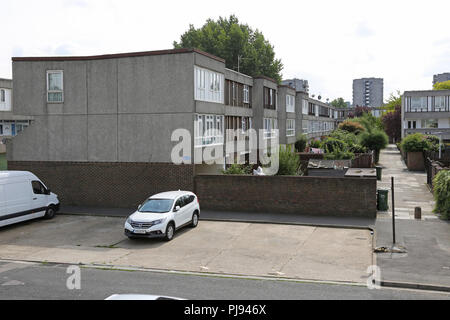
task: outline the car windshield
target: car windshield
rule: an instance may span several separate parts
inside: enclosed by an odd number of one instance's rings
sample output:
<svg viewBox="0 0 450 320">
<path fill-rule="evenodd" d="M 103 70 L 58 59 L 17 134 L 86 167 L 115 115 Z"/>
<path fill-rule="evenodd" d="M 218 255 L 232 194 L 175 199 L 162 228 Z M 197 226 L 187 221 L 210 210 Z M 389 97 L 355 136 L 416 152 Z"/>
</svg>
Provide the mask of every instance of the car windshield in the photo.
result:
<svg viewBox="0 0 450 320">
<path fill-rule="evenodd" d="M 140 207 L 139 212 L 143 212 L 162 213 L 169 212 L 172 206 L 174 200 L 170 199 L 149 199 Z"/>
</svg>

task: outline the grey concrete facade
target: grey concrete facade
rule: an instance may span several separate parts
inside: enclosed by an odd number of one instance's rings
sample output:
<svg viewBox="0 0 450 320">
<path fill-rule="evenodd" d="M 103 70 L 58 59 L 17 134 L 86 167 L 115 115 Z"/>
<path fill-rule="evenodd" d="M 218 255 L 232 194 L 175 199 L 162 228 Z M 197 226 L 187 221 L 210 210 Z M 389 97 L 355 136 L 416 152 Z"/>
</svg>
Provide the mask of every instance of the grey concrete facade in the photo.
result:
<svg viewBox="0 0 450 320">
<path fill-rule="evenodd" d="M 433 85 L 439 82 L 449 81 L 450 79 L 450 72 L 446 72 L 444 73 L 433 75 Z"/>
<path fill-rule="evenodd" d="M 353 79 L 353 107 L 360 106 L 375 107 L 379 107 L 383 105 L 384 98 L 383 95 L 383 78 L 363 78 L 359 79 Z"/>
<path fill-rule="evenodd" d="M 280 145 L 293 145 L 296 140 L 297 133 L 302 131 L 297 131 L 296 108 L 295 102 L 296 92 L 294 88 L 284 85 L 279 85 L 278 88 L 277 103 L 278 119 L 279 137 L 279 141 Z M 288 135 L 287 128 L 287 120 L 291 118 L 294 122 L 294 135 Z M 294 102 L 294 112 L 288 112 L 287 107 L 287 95 L 291 96 Z"/>
<path fill-rule="evenodd" d="M 442 140 L 450 140 L 450 90 L 425 90 L 423 91 L 405 91 L 402 97 L 402 139 L 409 134 L 418 132 L 425 134 L 433 134 L 438 136 L 442 136 Z"/>
</svg>

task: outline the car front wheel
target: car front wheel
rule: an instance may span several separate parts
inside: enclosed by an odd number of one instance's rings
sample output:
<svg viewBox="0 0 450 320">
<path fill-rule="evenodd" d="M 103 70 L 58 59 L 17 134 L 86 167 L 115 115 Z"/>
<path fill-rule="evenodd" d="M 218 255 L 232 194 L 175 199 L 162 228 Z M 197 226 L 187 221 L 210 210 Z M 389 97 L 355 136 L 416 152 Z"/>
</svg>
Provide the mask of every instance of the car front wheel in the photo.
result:
<svg viewBox="0 0 450 320">
<path fill-rule="evenodd" d="M 167 241 L 168 241 L 172 240 L 175 232 L 175 229 L 173 223 L 169 223 L 166 228 L 165 239 Z"/>
</svg>

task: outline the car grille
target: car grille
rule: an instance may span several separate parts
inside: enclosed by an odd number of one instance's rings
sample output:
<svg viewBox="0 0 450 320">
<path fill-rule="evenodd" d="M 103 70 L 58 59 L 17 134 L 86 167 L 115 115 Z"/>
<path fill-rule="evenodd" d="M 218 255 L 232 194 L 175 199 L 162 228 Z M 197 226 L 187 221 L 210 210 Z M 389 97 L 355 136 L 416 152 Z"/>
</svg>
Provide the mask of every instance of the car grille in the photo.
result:
<svg viewBox="0 0 450 320">
<path fill-rule="evenodd" d="M 147 229 L 153 226 L 153 222 L 134 222 L 134 221 L 129 224 L 134 228 L 139 229 Z"/>
</svg>

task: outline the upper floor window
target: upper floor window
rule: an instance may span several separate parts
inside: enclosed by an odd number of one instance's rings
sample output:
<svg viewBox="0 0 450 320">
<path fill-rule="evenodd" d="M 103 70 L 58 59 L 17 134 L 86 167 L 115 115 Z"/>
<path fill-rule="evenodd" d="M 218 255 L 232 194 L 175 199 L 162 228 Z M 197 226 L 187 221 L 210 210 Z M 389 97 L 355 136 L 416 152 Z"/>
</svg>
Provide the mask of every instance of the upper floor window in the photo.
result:
<svg viewBox="0 0 450 320">
<path fill-rule="evenodd" d="M 248 85 L 244 85 L 243 90 L 244 95 L 243 96 L 243 102 L 245 103 L 249 103 L 249 87 Z"/>
<path fill-rule="evenodd" d="M 271 118 L 264 118 L 264 139 L 275 137 L 276 133 L 276 130 L 278 130 L 278 126 L 277 119 Z"/>
<path fill-rule="evenodd" d="M 417 112 L 423 111 L 427 111 L 427 97 L 411 97 L 410 107 L 412 112 L 416 111 Z"/>
<path fill-rule="evenodd" d="M 435 111 L 445 111 L 445 96 L 437 96 L 433 99 L 435 99 L 435 105 L 434 103 Z"/>
<path fill-rule="evenodd" d="M 63 102 L 63 71 L 47 71 L 47 101 L 50 102 Z"/>
<path fill-rule="evenodd" d="M 308 114 L 308 101 L 306 100 L 302 100 L 303 105 L 302 108 L 302 113 L 304 114 Z"/>
<path fill-rule="evenodd" d="M 0 89 L 0 102 L 5 102 L 6 100 L 6 94 L 4 89 Z"/>
<path fill-rule="evenodd" d="M 222 74 L 206 69 L 195 66 L 195 98 L 196 100 L 212 102 L 223 103 L 224 81 L 224 77 Z"/>
<path fill-rule="evenodd" d="M 274 89 L 269 89 L 271 88 L 264 87 L 264 108 L 276 110 L 275 98 L 276 92 Z"/>
<path fill-rule="evenodd" d="M 286 112 L 295 112 L 295 97 L 292 95 L 286 95 Z"/>
</svg>

